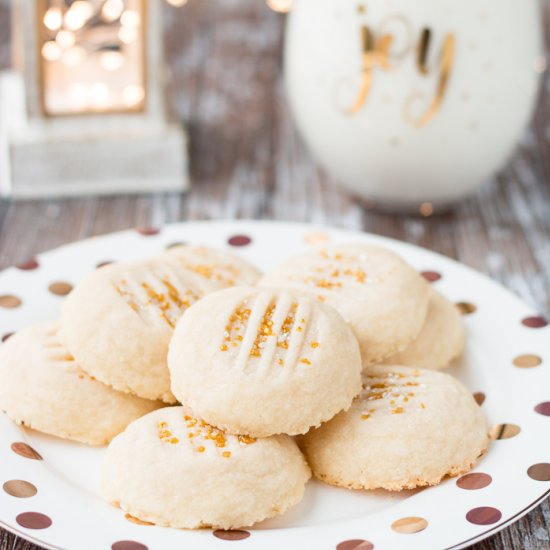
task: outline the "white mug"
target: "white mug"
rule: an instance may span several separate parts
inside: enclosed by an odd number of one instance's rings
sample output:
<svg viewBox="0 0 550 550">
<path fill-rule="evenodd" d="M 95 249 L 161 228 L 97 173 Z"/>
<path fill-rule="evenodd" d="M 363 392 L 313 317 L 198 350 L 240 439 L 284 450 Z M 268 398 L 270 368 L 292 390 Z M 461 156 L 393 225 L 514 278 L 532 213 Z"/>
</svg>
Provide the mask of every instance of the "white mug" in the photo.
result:
<svg viewBox="0 0 550 550">
<path fill-rule="evenodd" d="M 382 206 L 397 209 L 419 209 L 425 214 L 463 197 L 491 176 L 507 159 L 530 118 L 537 94 L 539 75 L 545 68 L 538 0 L 296 0 L 287 24 L 285 50 L 285 74 L 288 97 L 297 124 L 312 152 L 322 165 L 348 188 Z"/>
</svg>

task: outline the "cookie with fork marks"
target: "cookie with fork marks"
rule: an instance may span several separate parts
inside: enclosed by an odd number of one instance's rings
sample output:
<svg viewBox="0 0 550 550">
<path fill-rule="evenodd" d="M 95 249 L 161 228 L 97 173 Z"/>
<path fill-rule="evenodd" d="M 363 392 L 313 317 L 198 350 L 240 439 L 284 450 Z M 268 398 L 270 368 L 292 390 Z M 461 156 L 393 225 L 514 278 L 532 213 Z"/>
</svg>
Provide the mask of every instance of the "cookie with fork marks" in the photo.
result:
<svg viewBox="0 0 550 550">
<path fill-rule="evenodd" d="M 282 433 L 293 435 L 304 433 L 312 426 L 316 426 L 349 407 L 353 398 L 361 389 L 361 364 L 358 344 L 350 328 L 335 310 L 303 294 L 281 290 L 235 287 L 210 294 L 189 308 L 178 323 L 170 344 L 168 362 L 174 395 L 206 421 L 229 432 L 261 437 Z"/>
</svg>

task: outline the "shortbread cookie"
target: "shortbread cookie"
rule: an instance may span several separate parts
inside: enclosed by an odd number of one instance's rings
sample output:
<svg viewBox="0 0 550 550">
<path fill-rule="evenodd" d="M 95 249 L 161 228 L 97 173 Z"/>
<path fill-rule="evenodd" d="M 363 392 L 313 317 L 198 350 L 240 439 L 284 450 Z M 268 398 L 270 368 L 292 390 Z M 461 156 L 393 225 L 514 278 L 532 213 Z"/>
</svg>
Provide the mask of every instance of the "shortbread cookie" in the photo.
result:
<svg viewBox="0 0 550 550">
<path fill-rule="evenodd" d="M 319 300 L 334 307 L 351 326 L 359 342 L 364 363 L 369 364 L 380 361 L 406 348 L 418 335 L 425 320 L 429 297 L 429 287 L 418 273 L 391 251 L 375 246 L 364 244 L 346 244 L 332 247 L 300 256 L 286 262 L 263 277 L 260 281 L 259 286 L 285 288 L 310 293 Z"/>
<path fill-rule="evenodd" d="M 49 434 L 93 445 L 106 444 L 132 421 L 158 408 L 160 403 L 119 392 L 95 380 L 83 371 L 68 352 L 59 342 L 57 336 L 58 325 L 54 322 L 36 325 L 21 330 L 0 347 L 0 408 L 17 423 Z"/>
<path fill-rule="evenodd" d="M 183 245 L 170 248 L 163 256 L 176 261 L 184 268 L 204 277 L 219 289 L 240 285 L 254 285 L 258 280 L 261 274 L 257 268 L 242 258 L 224 250 L 201 246 L 193 246 Z"/>
<path fill-rule="evenodd" d="M 466 340 L 463 322 L 457 307 L 437 291 L 432 290 L 425 323 L 418 337 L 403 351 L 385 360 L 385 364 L 420 367 L 433 370 L 437 370 L 446 367 L 463 353 Z"/>
<path fill-rule="evenodd" d="M 170 390 L 170 383 L 166 360 L 168 345 L 176 323 L 185 310 L 206 293 L 216 289 L 216 285 L 204 277 L 185 269 L 175 262 L 164 259 L 149 260 L 108 265 L 92 273 L 78 285 L 65 300 L 62 310 L 60 339 L 86 372 L 103 382 L 120 391 L 130 392 L 142 397 L 173 403 L 175 399 Z"/>
<path fill-rule="evenodd" d="M 364 376 L 364 389 L 348 411 L 340 414 L 332 420 L 307 434 L 302 441 L 303 449 L 315 476 L 324 482 L 350 488 L 399 490 L 438 484 L 445 475 L 455 476 L 469 471 L 487 448 L 488 440 L 485 420 L 471 393 L 459 382 L 447 374 L 432 371 L 411 369 L 410 367 L 376 366 L 368 369 Z"/>
<path fill-rule="evenodd" d="M 102 476 L 101 493 L 106 500 L 141 520 L 177 528 L 195 528 L 208 527 L 226 529 L 244 527 L 283 513 L 302 499 L 306 483 L 310 477 L 310 471 L 296 444 L 290 437 L 283 435 L 262 439 L 226 434 L 193 416 L 189 409 L 177 406 L 158 410 L 134 422 L 121 434 L 113 440 L 106 453 Z"/>
<path fill-rule="evenodd" d="M 361 366 L 359 348 L 351 330 L 335 310 L 301 294 L 279 290 L 234 287 L 210 294 L 189 308 L 176 327 L 170 346 L 168 360 L 174 395 L 208 422 L 230 432 L 262 437 L 280 433 L 293 435 L 302 433 L 348 408 L 361 388 Z"/>
</svg>

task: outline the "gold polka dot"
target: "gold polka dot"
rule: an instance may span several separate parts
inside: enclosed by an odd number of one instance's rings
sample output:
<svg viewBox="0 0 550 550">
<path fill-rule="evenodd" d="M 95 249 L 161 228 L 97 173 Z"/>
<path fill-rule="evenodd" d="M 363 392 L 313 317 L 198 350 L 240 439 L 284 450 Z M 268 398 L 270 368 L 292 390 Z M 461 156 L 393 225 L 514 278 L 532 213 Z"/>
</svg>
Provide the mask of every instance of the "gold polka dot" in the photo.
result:
<svg viewBox="0 0 550 550">
<path fill-rule="evenodd" d="M 37 493 L 37 489 L 33 484 L 23 480 L 11 480 L 3 483 L 3 490 L 8 494 L 14 497 L 19 498 L 28 498 L 33 496 Z"/>
<path fill-rule="evenodd" d="M 128 521 L 138 525 L 150 526 L 155 524 L 154 523 L 142 520 L 138 518 L 127 513 L 126 513 L 124 517 Z"/>
<path fill-rule="evenodd" d="M 0 298 L 0 307 L 8 309 L 12 309 L 16 308 L 20 306 L 22 302 L 18 297 L 11 295 L 1 295 Z"/>
<path fill-rule="evenodd" d="M 71 284 L 66 282 L 60 281 L 56 281 L 58 282 L 51 283 L 48 288 L 51 293 L 58 296 L 65 296 L 70 293 L 73 288 Z"/>
<path fill-rule="evenodd" d="M 23 442 L 13 442 L 11 446 L 12 451 L 22 457 L 35 460 L 42 460 L 42 456 L 35 450 L 27 444 Z"/>
<path fill-rule="evenodd" d="M 391 526 L 394 531 L 399 533 L 406 534 L 411 534 L 419 532 L 427 528 L 428 524 L 427 520 L 423 518 L 419 517 L 406 517 L 400 519 L 393 522 Z"/>
<path fill-rule="evenodd" d="M 514 424 L 497 424 L 490 428 L 488 433 L 489 437 L 493 440 L 499 440 L 512 438 L 516 436 L 521 432 L 521 428 Z"/>
<path fill-rule="evenodd" d="M 516 357 L 513 361 L 514 366 L 521 368 L 531 368 L 539 366 L 542 362 L 541 358 L 535 355 L 529 354 L 525 354 Z"/>
<path fill-rule="evenodd" d="M 469 315 L 477 311 L 477 306 L 474 304 L 467 302 L 457 302 L 456 306 L 461 314 L 464 315 Z"/>
</svg>

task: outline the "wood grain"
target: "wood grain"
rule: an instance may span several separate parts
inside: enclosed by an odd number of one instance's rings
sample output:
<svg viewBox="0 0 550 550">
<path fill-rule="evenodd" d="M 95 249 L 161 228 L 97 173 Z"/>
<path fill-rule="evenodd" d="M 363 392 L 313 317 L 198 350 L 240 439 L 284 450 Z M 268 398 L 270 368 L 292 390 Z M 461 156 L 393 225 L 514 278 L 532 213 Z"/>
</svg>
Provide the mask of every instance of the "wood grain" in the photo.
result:
<svg viewBox="0 0 550 550">
<path fill-rule="evenodd" d="M 537 311 L 550 317 L 550 79 L 546 77 L 534 121 L 509 164 L 477 193 L 450 212 L 429 219 L 378 213 L 340 189 L 335 182 L 316 166 L 296 132 L 286 106 L 281 79 L 281 50 L 284 18 L 268 11 L 260 0 L 190 2 L 185 9 L 165 8 L 166 45 L 170 69 L 170 88 L 175 110 L 190 130 L 193 190 L 186 194 L 163 194 L 14 203 L 0 202 L 0 268 L 21 262 L 37 253 L 73 240 L 135 226 L 156 226 L 180 220 L 234 218 L 263 218 L 320 223 L 367 231 L 404 240 L 443 253 L 491 276 L 517 293 Z M 506 530 L 472 547 L 477 550 L 550 548 L 550 507 L 549 500 Z M 9 1 L 0 0 L 0 68 L 8 64 Z M 0 550 L 32 550 L 39 548 L 0 530 Z M 550 24 L 550 7 L 546 4 L 546 20 Z"/>
</svg>

